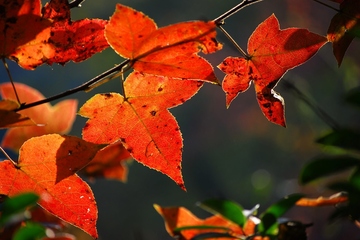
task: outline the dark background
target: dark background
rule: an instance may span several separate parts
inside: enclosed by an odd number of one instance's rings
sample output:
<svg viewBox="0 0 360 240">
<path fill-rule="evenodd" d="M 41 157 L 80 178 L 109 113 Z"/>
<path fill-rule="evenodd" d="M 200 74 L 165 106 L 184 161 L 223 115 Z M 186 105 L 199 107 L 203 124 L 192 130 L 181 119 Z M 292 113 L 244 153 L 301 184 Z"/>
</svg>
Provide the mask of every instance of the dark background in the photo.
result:
<svg viewBox="0 0 360 240">
<path fill-rule="evenodd" d="M 90 184 L 97 200 L 99 210 L 98 231 L 101 240 L 123 239 L 128 240 L 140 240 L 171 239 L 165 230 L 162 218 L 157 214 L 152 205 L 156 203 L 162 206 L 185 206 L 202 218 L 210 215 L 195 206 L 195 202 L 215 197 L 231 199 L 248 209 L 259 203 L 261 212 L 274 202 L 288 194 L 298 192 L 306 193 L 313 197 L 333 194 L 325 189 L 326 182 L 317 182 L 304 187 L 298 185 L 297 177 L 303 165 L 314 157 L 329 151 L 314 143 L 315 138 L 330 131 L 330 127 L 293 93 L 284 87 L 284 81 L 294 84 L 341 125 L 358 126 L 359 116 L 356 111 L 343 103 L 343 95 L 350 89 L 359 85 L 359 41 L 355 40 L 351 45 L 340 68 L 338 68 L 330 44 L 325 45 L 317 55 L 301 66 L 289 71 L 275 89 L 284 97 L 286 104 L 287 129 L 269 123 L 262 114 L 257 104 L 253 87 L 236 98 L 228 110 L 225 106 L 225 95 L 220 86 L 206 84 L 197 95 L 183 105 L 171 110 L 179 123 L 184 140 L 183 165 L 183 175 L 187 191 L 183 191 L 165 175 L 147 168 L 135 161 L 129 165 L 128 183 L 105 180 L 98 180 Z M 336 12 L 313 1 L 296 0 L 265 0 L 241 11 L 227 20 L 225 27 L 239 45 L 246 49 L 247 39 L 259 23 L 263 21 L 274 12 L 278 18 L 282 28 L 293 27 L 307 28 L 319 34 L 325 35 L 331 19 Z M 33 71 L 25 71 L 9 60 L 10 70 L 15 81 L 25 83 L 36 88 L 47 97 L 77 86 L 121 62 L 121 58 L 109 48 L 80 64 L 69 63 L 64 66 L 42 66 Z M 170 0 L 127 0 L 118 2 L 144 12 L 156 21 L 159 27 L 182 21 L 215 18 L 240 2 L 233 0 L 184 0 L 180 1 Z M 326 219 L 333 207 L 313 208 L 304 208 L 296 207 L 285 216 L 306 223 L 313 222 L 314 226 L 309 229 L 309 239 L 359 239 L 360 231 L 346 220 L 328 224 Z M 86 0 L 82 7 L 71 10 L 73 20 L 85 18 L 97 18 L 108 19 L 114 12 L 117 1 L 109 0 L 104 1 Z M 79 99 L 79 106 L 98 92 L 121 92 L 119 80 L 115 79 L 88 93 L 78 93 L 69 97 Z M 226 56 L 241 56 L 220 32 L 218 40 L 225 44 L 222 51 L 205 57 L 216 67 Z M 78 116 L 70 134 L 79 136 L 86 120 Z M 8 78 L 4 68 L 0 68 L 0 82 L 7 82 Z M 217 76 L 221 80 L 224 75 L 216 69 Z M 78 239 L 88 239 L 84 233 Z"/>
</svg>

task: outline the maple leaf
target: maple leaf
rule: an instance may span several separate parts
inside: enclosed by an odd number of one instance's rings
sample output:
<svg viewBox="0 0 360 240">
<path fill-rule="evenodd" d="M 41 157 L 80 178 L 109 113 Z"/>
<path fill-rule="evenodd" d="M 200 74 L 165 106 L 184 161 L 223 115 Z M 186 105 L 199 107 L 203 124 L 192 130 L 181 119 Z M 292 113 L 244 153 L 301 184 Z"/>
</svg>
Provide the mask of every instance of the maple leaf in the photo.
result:
<svg viewBox="0 0 360 240">
<path fill-rule="evenodd" d="M 346 51 L 352 41 L 356 37 L 360 37 L 360 1 L 356 0 L 341 0 L 336 2 L 340 3 L 340 11 L 332 18 L 327 34 L 328 40 L 333 43 L 333 52 L 339 66 L 340 66 Z"/>
<path fill-rule="evenodd" d="M 44 63 L 50 64 L 57 63 L 64 64 L 70 60 L 77 62 L 87 59 L 95 53 L 103 50 L 108 46 L 103 33 L 105 25 L 108 21 L 97 19 L 87 19 L 71 22 L 70 15 L 70 9 L 67 0 L 52 0 L 41 9 L 41 0 L 18 0 L 10 1 L 0 0 L 1 11 L 0 20 L 0 41 L 2 44 L 0 54 L 2 58 L 8 58 L 15 61 L 22 67 L 30 70 Z"/>
<path fill-rule="evenodd" d="M 111 47 L 121 56 L 131 60 L 131 66 L 137 71 L 151 74 L 183 79 L 203 80 L 217 83 L 217 79 L 214 73 L 212 66 L 204 59 L 197 54 L 201 50 L 205 53 L 211 53 L 221 49 L 222 45 L 217 42 L 215 38 L 216 34 L 216 24 L 213 22 L 206 22 L 198 21 L 179 23 L 158 29 L 154 21 L 144 14 L 133 9 L 117 3 L 115 12 L 106 26 L 105 31 L 105 36 Z"/>
<path fill-rule="evenodd" d="M 4 147 L 17 151 L 24 142 L 31 137 L 38 136 L 50 133 L 55 133 L 64 134 L 69 132 L 76 116 L 77 104 L 77 100 L 73 99 L 65 100 L 58 103 L 54 106 L 52 106 L 48 103 L 36 106 L 32 108 L 20 111 L 19 112 L 31 118 L 35 123 L 43 125 L 37 126 L 19 127 L 10 129 L 6 132 L 1 144 Z M 16 90 L 21 101 L 28 103 L 44 99 L 43 95 L 35 89 L 21 83 L 14 83 Z M 16 96 L 10 83 L 0 84 L 0 95 L 5 99 L 16 100 Z"/>
<path fill-rule="evenodd" d="M 182 139 L 179 127 L 175 119 L 167 109 L 181 104 L 192 97 L 204 83 L 199 81 L 186 81 L 160 76 L 156 76 L 134 72 L 129 75 L 124 84 L 126 98 L 116 93 L 98 94 L 86 102 L 80 109 L 79 114 L 85 117 L 90 118 L 83 129 L 83 138 L 87 141 L 98 143 L 109 144 L 121 140 L 124 146 L 130 153 L 134 159 L 148 167 L 159 171 L 167 175 L 172 179 L 183 189 L 185 189 L 181 173 Z"/>
<path fill-rule="evenodd" d="M 36 125 L 30 118 L 24 115 L 15 112 L 14 110 L 18 109 L 20 106 L 17 102 L 9 100 L 1 100 L 0 103 L 0 120 L 1 118 L 0 124 L 0 128 L 4 128 L 19 127 L 27 126 Z"/>
<path fill-rule="evenodd" d="M 249 88 L 251 81 L 253 81 L 256 93 L 258 103 L 263 113 L 269 121 L 285 127 L 284 106 L 284 102 L 282 97 L 277 93 L 273 89 L 281 78 L 288 70 L 297 66 L 303 63 L 312 57 L 327 41 L 325 37 L 312 33 L 305 29 L 291 28 L 280 30 L 278 21 L 274 14 L 273 14 L 258 26 L 249 38 L 248 45 L 249 58 L 233 57 L 228 57 L 217 67 L 227 74 L 224 78 L 222 86 L 226 94 L 226 104 L 228 108 L 231 102 L 236 98 L 238 94 L 245 91 Z"/>
<path fill-rule="evenodd" d="M 18 164 L 15 166 L 11 161 L 7 160 L 0 162 L 0 193 L 11 197 L 17 194 L 28 192 L 34 192 L 40 196 L 39 205 L 51 213 L 63 220 L 80 228 L 95 238 L 97 238 L 96 222 L 97 220 L 97 206 L 92 192 L 89 186 L 78 176 L 75 173 L 89 162 L 94 157 L 96 153 L 102 146 L 87 142 L 76 137 L 68 136 L 61 136 L 57 134 L 51 134 L 39 137 L 35 137 L 25 142 L 20 150 Z"/>
<path fill-rule="evenodd" d="M 187 240 L 188 239 L 192 239 L 196 236 L 203 233 L 211 232 L 224 233 L 228 233 L 235 237 L 233 238 L 215 238 L 218 239 L 239 239 L 234 236 L 244 236 L 245 234 L 240 226 L 226 219 L 219 215 L 214 215 L 205 219 L 200 219 L 195 216 L 187 209 L 183 207 L 162 207 L 156 204 L 153 205 L 155 209 L 163 218 L 165 222 L 165 227 L 170 236 L 181 236 L 181 239 Z M 188 229 L 178 232 L 174 230 L 177 228 L 188 226 L 201 226 L 220 227 L 225 229 L 216 228 L 200 229 Z"/>
<path fill-rule="evenodd" d="M 121 142 L 119 142 L 108 146 L 100 150 L 93 159 L 82 171 L 85 175 L 91 179 L 95 178 L 102 177 L 109 179 L 116 179 L 126 183 L 128 170 L 125 161 L 131 159 L 130 153 L 124 148 Z"/>
</svg>

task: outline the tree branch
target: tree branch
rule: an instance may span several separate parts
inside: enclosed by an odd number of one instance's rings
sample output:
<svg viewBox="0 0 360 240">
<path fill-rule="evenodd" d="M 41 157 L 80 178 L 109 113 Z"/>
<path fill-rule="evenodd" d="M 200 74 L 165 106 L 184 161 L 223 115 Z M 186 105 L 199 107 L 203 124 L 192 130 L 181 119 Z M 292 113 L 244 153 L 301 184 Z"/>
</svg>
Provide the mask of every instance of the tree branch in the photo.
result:
<svg viewBox="0 0 360 240">
<path fill-rule="evenodd" d="M 240 10 L 247 6 L 251 5 L 258 2 L 263 1 L 261 0 L 243 0 L 242 2 L 237 5 L 221 15 L 213 20 L 217 25 L 222 25 L 224 24 L 224 20 L 229 17 L 236 13 Z"/>
<path fill-rule="evenodd" d="M 68 7 L 69 5 L 69 8 L 81 7 L 81 4 L 86 0 L 74 0 L 70 2 L 69 1 Z"/>
<path fill-rule="evenodd" d="M 14 111 L 16 112 L 33 107 L 39 105 L 59 99 L 70 95 L 81 91 L 88 91 L 92 89 L 96 86 L 100 85 L 101 82 L 110 80 L 114 78 L 113 75 L 115 75 L 123 70 L 126 65 L 129 64 L 130 60 L 126 60 L 121 63 L 88 81 L 79 86 L 61 93 L 45 99 L 31 103 L 27 104 L 23 104 L 16 110 Z"/>
</svg>

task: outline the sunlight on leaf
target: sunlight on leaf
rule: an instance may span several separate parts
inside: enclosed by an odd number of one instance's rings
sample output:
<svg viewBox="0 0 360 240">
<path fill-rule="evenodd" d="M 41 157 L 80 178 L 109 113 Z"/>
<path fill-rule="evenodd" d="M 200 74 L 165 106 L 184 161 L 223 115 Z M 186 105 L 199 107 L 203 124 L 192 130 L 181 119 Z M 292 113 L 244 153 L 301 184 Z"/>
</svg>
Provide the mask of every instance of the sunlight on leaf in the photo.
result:
<svg viewBox="0 0 360 240">
<path fill-rule="evenodd" d="M 238 57 L 228 57 L 217 67 L 226 74 L 222 84 L 223 89 L 226 94 L 226 106 L 229 107 L 231 102 L 236 98 L 238 94 L 247 90 L 250 86 L 251 81 L 254 83 L 255 91 L 260 108 L 267 119 L 272 122 L 285 127 L 284 106 L 284 101 L 282 97 L 273 90 L 284 74 L 289 70 L 305 62 L 311 58 L 327 41 L 325 37 L 312 33 L 305 29 L 294 28 L 290 28 L 282 30 L 279 27 L 279 23 L 275 15 L 272 15 L 257 27 L 250 37 L 248 43 L 248 49 L 249 59 Z"/>
</svg>

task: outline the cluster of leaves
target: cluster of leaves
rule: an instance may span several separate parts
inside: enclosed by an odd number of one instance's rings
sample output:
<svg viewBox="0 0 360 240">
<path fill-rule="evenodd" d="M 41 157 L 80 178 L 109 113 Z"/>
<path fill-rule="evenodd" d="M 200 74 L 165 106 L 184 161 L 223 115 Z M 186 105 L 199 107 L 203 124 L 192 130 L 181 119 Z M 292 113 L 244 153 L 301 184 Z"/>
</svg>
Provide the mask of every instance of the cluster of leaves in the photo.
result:
<svg viewBox="0 0 360 240">
<path fill-rule="evenodd" d="M 166 27 L 158 28 L 152 19 L 140 12 L 119 3 L 109 21 L 98 19 L 85 19 L 73 22 L 70 17 L 70 6 L 67 0 L 52 0 L 42 8 L 40 0 L 3 1 L 0 4 L 2 10 L 0 17 L 2 51 L 1 56 L 5 64 L 5 57 L 15 61 L 25 69 L 33 69 L 42 64 L 65 63 L 71 60 L 77 62 L 84 60 L 109 46 L 126 60 L 109 73 L 133 70 L 123 82 L 122 89 L 116 92 L 95 95 L 82 106 L 78 113 L 89 119 L 83 129 L 82 138 L 64 135 L 69 131 L 74 120 L 77 107 L 77 100 L 65 100 L 52 107 L 37 90 L 18 83 L 0 85 L 0 94 L 4 100 L 0 101 L 0 128 L 8 128 L 1 145 L 19 153 L 18 161 L 8 159 L 0 162 L 0 194 L 12 197 L 25 192 L 35 192 L 39 197 L 37 202 L 40 206 L 61 219 L 80 228 L 97 239 L 96 221 L 98 213 L 94 196 L 90 188 L 77 174 L 81 172 L 92 178 L 101 176 L 125 181 L 127 172 L 124 162 L 131 157 L 146 166 L 166 174 L 179 186 L 185 190 L 181 169 L 183 143 L 180 129 L 175 119 L 168 109 L 180 105 L 196 94 L 205 83 L 219 84 L 212 65 L 198 53 L 210 54 L 220 50 L 222 46 L 216 39 L 216 27 L 227 33 L 222 26 L 225 17 L 206 22 L 196 21 L 177 23 Z M 327 37 L 312 33 L 305 29 L 293 28 L 281 30 L 277 18 L 273 14 L 257 27 L 248 41 L 248 53 L 241 57 L 228 57 L 218 66 L 226 75 L 222 83 L 228 108 L 238 93 L 246 91 L 253 81 L 260 108 L 269 121 L 285 127 L 284 100 L 273 89 L 287 71 L 307 61 L 328 41 L 333 42 L 335 56 L 340 64 L 346 50 L 352 39 L 349 35 L 357 34 L 358 23 L 354 20 L 360 12 L 352 10 L 359 5 L 353 0 L 338 1 L 342 12 L 335 16 L 331 23 Z M 283 210 L 279 211 L 268 221 L 270 209 L 262 215 L 259 227 L 260 234 L 274 235 L 273 226 Z M 94 87 L 105 78 L 101 76 L 78 89 L 85 90 Z M 243 222 L 234 222 L 242 229 L 246 225 L 245 216 L 239 215 Z M 254 229 L 242 234 L 246 236 L 255 234 Z M 244 0 L 242 7 L 253 2 Z"/>
</svg>

